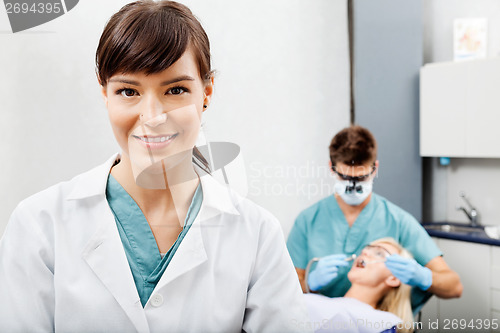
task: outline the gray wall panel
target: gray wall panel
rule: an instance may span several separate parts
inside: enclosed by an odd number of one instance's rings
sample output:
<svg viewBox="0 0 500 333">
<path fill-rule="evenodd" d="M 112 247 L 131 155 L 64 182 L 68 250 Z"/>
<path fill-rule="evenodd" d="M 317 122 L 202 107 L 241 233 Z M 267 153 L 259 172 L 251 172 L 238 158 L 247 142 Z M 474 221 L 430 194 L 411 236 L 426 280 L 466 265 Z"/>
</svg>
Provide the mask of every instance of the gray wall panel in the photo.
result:
<svg viewBox="0 0 500 333">
<path fill-rule="evenodd" d="M 369 129 L 374 133 L 379 145 L 380 171 L 373 190 L 408 211 L 420 221 L 422 214 L 422 163 L 419 154 L 418 140 L 419 130 L 419 70 L 422 64 L 422 2 L 413 0 L 354 0 L 355 38 L 355 79 L 356 123 Z"/>
</svg>

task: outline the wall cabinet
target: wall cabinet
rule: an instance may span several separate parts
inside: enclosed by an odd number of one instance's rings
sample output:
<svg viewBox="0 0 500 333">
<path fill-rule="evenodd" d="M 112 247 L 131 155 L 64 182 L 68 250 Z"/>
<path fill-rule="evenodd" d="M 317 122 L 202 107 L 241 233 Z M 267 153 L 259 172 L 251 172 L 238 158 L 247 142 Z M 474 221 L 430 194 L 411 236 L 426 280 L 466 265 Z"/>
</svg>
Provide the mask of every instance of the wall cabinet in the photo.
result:
<svg viewBox="0 0 500 333">
<path fill-rule="evenodd" d="M 489 157 L 496 158 L 500 157 L 500 101 L 500 58 L 487 59 L 470 61 L 428 64 L 421 68 L 420 77 L 420 156 L 471 157 Z"/>
<path fill-rule="evenodd" d="M 484 325 L 486 319 L 491 325 L 491 319 L 497 318 L 497 322 L 500 327 L 500 247 L 445 239 L 433 238 L 443 252 L 445 259 L 449 266 L 459 274 L 464 288 L 462 298 L 445 300 L 434 297 L 426 304 L 422 311 L 422 320 L 423 332 L 441 332 L 450 331 L 477 332 L 500 332 L 500 328 L 496 330 L 472 328 L 452 330 L 450 324 L 447 331 L 444 326 L 447 322 L 465 320 L 468 324 L 472 319 L 476 325 L 479 319 Z M 429 322 L 439 322 L 439 329 L 430 329 Z"/>
</svg>

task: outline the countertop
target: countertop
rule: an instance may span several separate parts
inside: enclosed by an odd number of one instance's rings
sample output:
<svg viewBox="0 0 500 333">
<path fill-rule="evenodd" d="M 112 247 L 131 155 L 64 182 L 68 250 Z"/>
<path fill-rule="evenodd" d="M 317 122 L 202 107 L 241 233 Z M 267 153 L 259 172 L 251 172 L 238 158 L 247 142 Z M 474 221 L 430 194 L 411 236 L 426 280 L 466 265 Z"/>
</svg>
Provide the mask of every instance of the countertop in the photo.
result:
<svg viewBox="0 0 500 333">
<path fill-rule="evenodd" d="M 425 222 L 421 224 L 426 230 L 430 236 L 440 238 L 456 240 L 475 243 L 491 245 L 500 246 L 500 239 L 495 239 L 488 237 L 485 232 L 483 227 L 479 227 L 471 231 L 447 231 L 430 229 L 426 228 L 431 225 L 444 225 L 461 226 L 465 226 L 465 224 L 448 222 Z"/>
</svg>

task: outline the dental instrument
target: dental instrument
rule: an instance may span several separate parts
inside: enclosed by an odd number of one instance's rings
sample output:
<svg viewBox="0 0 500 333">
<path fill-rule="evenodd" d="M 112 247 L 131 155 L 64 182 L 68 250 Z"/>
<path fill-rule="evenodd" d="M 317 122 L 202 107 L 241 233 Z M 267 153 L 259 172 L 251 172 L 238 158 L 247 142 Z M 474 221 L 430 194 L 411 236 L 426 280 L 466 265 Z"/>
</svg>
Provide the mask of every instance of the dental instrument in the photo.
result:
<svg viewBox="0 0 500 333">
<path fill-rule="evenodd" d="M 353 254 L 344 259 L 346 261 L 352 261 L 356 259 L 357 257 L 357 255 L 355 254 Z"/>
<path fill-rule="evenodd" d="M 359 264 L 362 267 L 366 267 L 366 265 L 376 263 L 384 262 L 387 260 L 383 259 L 385 260 L 366 260 L 362 259 Z"/>
</svg>

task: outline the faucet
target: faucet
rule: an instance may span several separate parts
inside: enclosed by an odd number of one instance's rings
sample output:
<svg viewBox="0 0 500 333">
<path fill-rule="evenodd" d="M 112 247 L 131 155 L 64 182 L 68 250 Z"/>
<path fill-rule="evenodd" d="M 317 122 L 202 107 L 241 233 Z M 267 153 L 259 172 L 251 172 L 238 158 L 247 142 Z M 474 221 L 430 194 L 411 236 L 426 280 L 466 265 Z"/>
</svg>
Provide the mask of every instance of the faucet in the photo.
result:
<svg viewBox="0 0 500 333">
<path fill-rule="evenodd" d="M 470 211 L 468 211 L 465 207 L 461 206 L 457 206 L 455 210 L 460 210 L 464 212 L 467 216 L 470 222 L 470 225 L 474 227 L 480 226 L 480 224 L 478 220 L 478 213 L 477 209 L 473 206 L 471 204 L 468 200 L 464 191 L 460 191 L 459 196 L 463 199 L 470 209 Z"/>
</svg>

